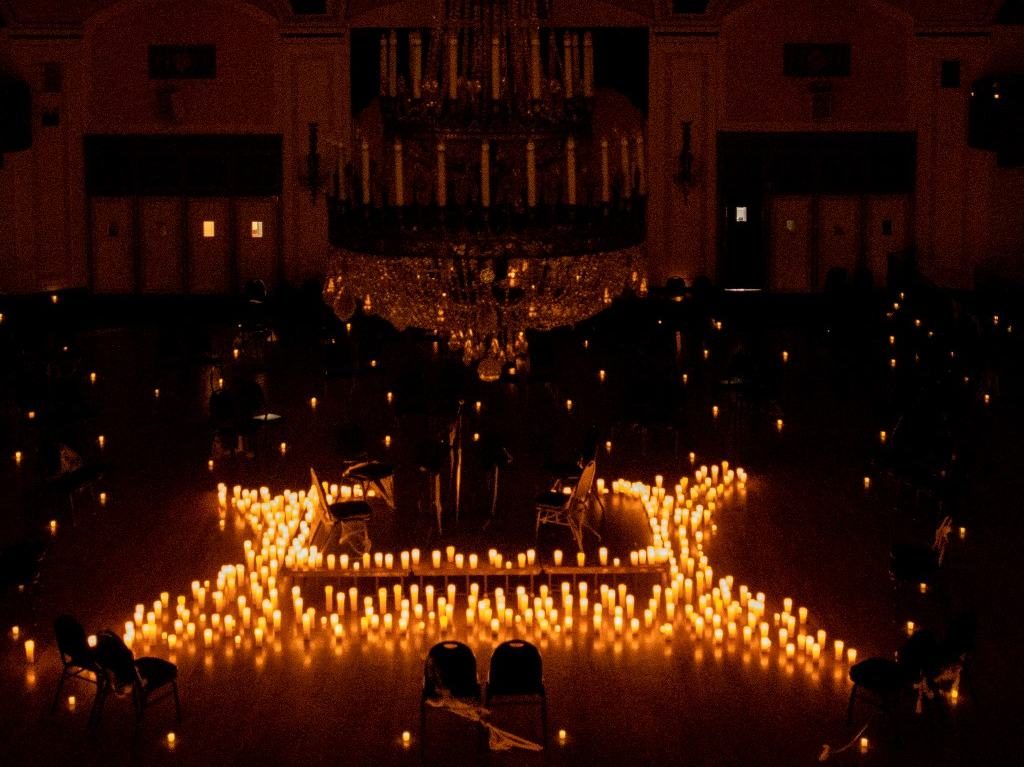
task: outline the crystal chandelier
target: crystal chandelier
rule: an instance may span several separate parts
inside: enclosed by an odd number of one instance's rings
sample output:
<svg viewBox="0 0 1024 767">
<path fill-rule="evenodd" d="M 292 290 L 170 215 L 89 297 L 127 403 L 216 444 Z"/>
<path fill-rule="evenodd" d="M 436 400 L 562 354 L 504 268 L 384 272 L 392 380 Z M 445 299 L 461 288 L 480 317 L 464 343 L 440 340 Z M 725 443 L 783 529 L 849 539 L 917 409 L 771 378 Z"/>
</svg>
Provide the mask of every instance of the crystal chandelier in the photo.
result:
<svg viewBox="0 0 1024 767">
<path fill-rule="evenodd" d="M 526 357 L 525 331 L 572 325 L 597 313 L 632 283 L 640 288 L 646 211 L 646 180 L 643 136 L 638 132 L 596 137 L 593 129 L 594 59 L 591 34 L 545 28 L 546 0 L 440 0 L 434 29 L 384 33 L 380 40 L 380 110 L 384 151 L 371 152 L 371 135 L 357 135 L 354 153 L 339 145 L 333 195 L 329 198 L 329 237 L 336 249 L 324 295 L 339 316 L 347 319 L 360 305 L 402 329 L 412 326 L 441 335 L 470 363 L 478 361 L 480 378 L 496 379 L 504 365 Z"/>
</svg>

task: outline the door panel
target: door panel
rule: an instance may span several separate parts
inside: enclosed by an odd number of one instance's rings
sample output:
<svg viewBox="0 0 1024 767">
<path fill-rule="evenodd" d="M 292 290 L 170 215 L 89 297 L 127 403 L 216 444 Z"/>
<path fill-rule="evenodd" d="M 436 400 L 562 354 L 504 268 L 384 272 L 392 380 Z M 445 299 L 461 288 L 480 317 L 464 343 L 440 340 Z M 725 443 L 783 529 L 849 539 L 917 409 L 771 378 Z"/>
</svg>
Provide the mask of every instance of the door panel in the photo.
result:
<svg viewBox="0 0 1024 767">
<path fill-rule="evenodd" d="M 279 203 L 274 199 L 243 199 L 235 201 L 238 262 L 238 277 L 240 284 L 255 279 L 263 280 L 268 286 L 273 286 L 277 270 L 278 239 L 279 235 L 277 224 Z M 253 236 L 258 232 L 261 236 Z"/>
<path fill-rule="evenodd" d="M 778 196 L 771 198 L 771 235 L 770 286 L 772 290 L 782 292 L 806 292 L 811 289 L 810 246 L 811 197 L 802 196 Z"/>
<path fill-rule="evenodd" d="M 189 239 L 189 293 L 226 293 L 230 291 L 229 253 L 232 236 L 229 217 L 229 200 L 221 198 L 193 199 L 188 201 L 187 235 Z M 208 222 L 212 222 L 212 237 L 208 227 Z"/>
<path fill-rule="evenodd" d="M 821 196 L 818 200 L 817 251 L 818 255 L 817 284 L 818 289 L 824 287 L 827 276 L 830 270 L 837 268 L 846 270 L 848 276 L 852 276 L 856 270 L 860 245 L 860 196 Z"/>
<path fill-rule="evenodd" d="M 868 220 L 866 228 L 867 238 L 866 246 L 867 264 L 873 275 L 875 286 L 885 285 L 887 275 L 888 255 L 906 250 L 908 243 L 908 232 L 910 228 L 910 199 L 904 195 L 871 195 L 867 201 L 867 214 Z"/>
<path fill-rule="evenodd" d="M 92 230 L 90 234 L 92 245 L 92 271 L 93 289 L 98 293 L 129 293 L 135 290 L 133 200 L 128 197 L 92 198 Z"/>
<path fill-rule="evenodd" d="M 181 199 L 152 197 L 140 200 L 142 245 L 141 252 L 141 288 L 143 292 L 166 293 L 181 293 L 184 288 L 181 228 Z"/>
</svg>

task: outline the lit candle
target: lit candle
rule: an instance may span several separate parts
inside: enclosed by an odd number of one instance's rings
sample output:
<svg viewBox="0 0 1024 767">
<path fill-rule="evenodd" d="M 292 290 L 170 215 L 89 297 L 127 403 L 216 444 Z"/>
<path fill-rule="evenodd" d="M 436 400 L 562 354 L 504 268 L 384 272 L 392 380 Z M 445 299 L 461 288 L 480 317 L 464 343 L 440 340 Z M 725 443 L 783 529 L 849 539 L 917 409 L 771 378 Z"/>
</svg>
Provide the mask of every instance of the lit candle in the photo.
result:
<svg viewBox="0 0 1024 767">
<path fill-rule="evenodd" d="M 35 664 L 35 643 L 33 639 L 29 639 L 24 641 L 24 648 L 27 664 Z"/>
</svg>

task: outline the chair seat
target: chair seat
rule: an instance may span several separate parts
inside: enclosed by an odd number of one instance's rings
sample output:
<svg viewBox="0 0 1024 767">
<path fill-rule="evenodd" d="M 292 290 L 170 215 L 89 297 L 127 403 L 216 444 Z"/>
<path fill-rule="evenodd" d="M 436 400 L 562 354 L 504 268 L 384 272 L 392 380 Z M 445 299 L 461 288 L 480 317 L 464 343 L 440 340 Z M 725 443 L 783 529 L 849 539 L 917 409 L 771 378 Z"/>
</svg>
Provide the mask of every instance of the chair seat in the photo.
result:
<svg viewBox="0 0 1024 767">
<path fill-rule="evenodd" d="M 925 582 L 930 581 L 934 576 L 938 568 L 937 556 L 934 550 L 930 547 L 907 544 L 895 544 L 891 549 L 890 570 L 893 576 L 899 580 Z"/>
<path fill-rule="evenodd" d="M 346 475 L 353 479 L 367 481 L 371 481 L 383 479 L 394 474 L 394 465 L 382 462 L 370 462 L 350 470 Z"/>
<path fill-rule="evenodd" d="M 353 500 L 330 504 L 328 508 L 328 512 L 335 521 L 353 521 L 362 518 L 368 519 L 371 515 L 371 506 L 364 500 Z"/>
<path fill-rule="evenodd" d="M 163 659 L 152 657 L 142 657 L 135 660 L 140 675 L 143 680 L 145 690 L 152 690 L 158 688 L 177 678 L 177 666 Z"/>
<path fill-rule="evenodd" d="M 909 681 L 906 670 L 894 661 L 882 658 L 869 658 L 854 665 L 849 672 L 850 678 L 855 684 L 873 691 L 881 693 L 896 691 Z"/>
<path fill-rule="evenodd" d="M 538 496 L 535 502 L 537 506 L 542 506 L 552 508 L 563 508 L 566 504 L 570 496 L 564 494 L 559 492 L 549 491 Z"/>
</svg>

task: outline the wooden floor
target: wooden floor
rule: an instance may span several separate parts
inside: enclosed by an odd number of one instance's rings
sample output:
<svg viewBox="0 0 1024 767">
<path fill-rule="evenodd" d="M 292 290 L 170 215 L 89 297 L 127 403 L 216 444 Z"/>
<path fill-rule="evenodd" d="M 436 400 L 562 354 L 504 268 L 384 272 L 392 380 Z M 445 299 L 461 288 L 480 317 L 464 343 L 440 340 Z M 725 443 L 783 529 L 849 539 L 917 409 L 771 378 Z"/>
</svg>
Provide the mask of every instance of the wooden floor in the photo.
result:
<svg viewBox="0 0 1024 767">
<path fill-rule="evenodd" d="M 534 345 L 552 361 L 522 381 L 484 385 L 463 379 L 456 388 L 465 399 L 463 485 L 458 522 L 448 497 L 444 537 L 434 530 L 427 477 L 417 469 L 420 443 L 447 429 L 452 419 L 418 406 L 452 375 L 426 341 L 390 336 L 365 321 L 338 337 L 355 372 L 324 378 L 314 342 L 299 334 L 233 360 L 231 326 L 217 321 L 194 323 L 215 356 L 197 356 L 175 327 L 141 322 L 111 327 L 64 319 L 86 412 L 68 432 L 84 454 L 110 465 L 100 486 L 106 505 L 87 494 L 75 499 L 74 512 L 40 489 L 45 397 L 28 385 L 14 351 L 11 309 L 5 312 L 10 367 L 4 378 L 3 543 L 43 533 L 49 542 L 38 585 L 2 595 L 4 637 L 0 644 L 0 764 L 435 764 L 794 765 L 815 763 L 824 744 L 840 748 L 867 722 L 868 752 L 853 748 L 830 758 L 836 764 L 1009 764 L 1020 754 L 1015 710 L 1021 626 L 1011 565 L 1021 545 L 1019 373 L 1013 360 L 1001 372 L 999 393 L 975 413 L 979 426 L 968 496 L 941 583 L 927 595 L 896 592 L 887 575 L 888 548 L 895 539 L 929 540 L 931 519 L 877 475 L 867 491 L 863 481 L 881 428 L 885 428 L 886 340 L 865 329 L 863 345 L 837 351 L 818 312 L 801 309 L 770 323 L 746 306 L 721 308 L 722 332 L 672 323 L 644 305 L 627 316 L 648 338 L 640 353 L 604 340 L 616 335 L 603 324 Z M 341 475 L 335 433 L 339 422 L 359 423 L 376 457 L 396 463 L 397 509 L 370 522 L 375 550 L 396 552 L 412 547 L 517 552 L 535 544 L 532 498 L 546 487 L 545 462 L 571 459 L 591 424 L 599 433 L 598 476 L 652 483 L 657 473 L 671 483 L 701 464 L 727 459 L 751 472 L 746 494 L 723 507 L 707 551 L 716 576 L 730 574 L 777 605 L 787 596 L 808 607 L 814 622 L 867 656 L 890 656 L 905 636 L 906 620 L 928 627 L 964 606 L 979 614 L 979 646 L 971 679 L 955 708 L 941 703 L 880 718 L 865 704 L 847 727 L 848 680 L 827 663 L 816 673 L 678 632 L 668 643 L 655 631 L 617 639 L 573 632 L 540 638 L 548 697 L 548 739 L 542 752 L 487 752 L 467 722 L 430 710 L 424 744 L 418 721 L 424 656 L 439 633 L 366 638 L 356 629 L 337 642 L 322 632 L 306 643 L 289 630 L 260 651 L 251 644 L 189 645 L 176 653 L 185 719 L 177 725 L 170 703 L 153 707 L 136 730 L 127 701 L 110 700 L 98 728 L 86 728 L 93 690 L 69 683 L 54 714 L 48 713 L 60 668 L 51 628 L 55 615 L 70 611 L 92 632 L 108 627 L 121 631 L 139 603 L 149 604 L 164 591 L 187 595 L 193 580 L 215 579 L 222 565 L 244 561 L 242 542 L 252 532 L 218 516 L 216 485 L 305 489 L 311 464 L 328 481 Z M 238 455 L 226 455 L 213 443 L 205 406 L 213 387 L 252 374 L 264 389 L 269 410 L 282 415 Z M 626 426 L 626 379 L 670 375 L 678 380 L 677 431 Z M 748 409 L 715 383 L 725 376 L 723 359 L 743 343 L 769 362 L 776 393 L 770 409 Z M 603 544 L 617 557 L 649 542 L 645 516 L 630 504 L 614 504 L 596 523 L 604 538 L 586 542 L 591 563 Z M 513 462 L 501 470 L 496 515 L 489 517 L 491 485 L 481 448 L 491 436 L 507 447 Z M 494 722 L 529 739 L 543 737 L 535 709 L 496 710 Z M 574 553 L 565 530 L 544 530 L 536 545 L 544 562 L 556 547 Z M 479 631 L 468 638 L 484 674 L 495 642 Z M 36 663 L 25 661 L 24 639 L 36 640 Z"/>
</svg>

